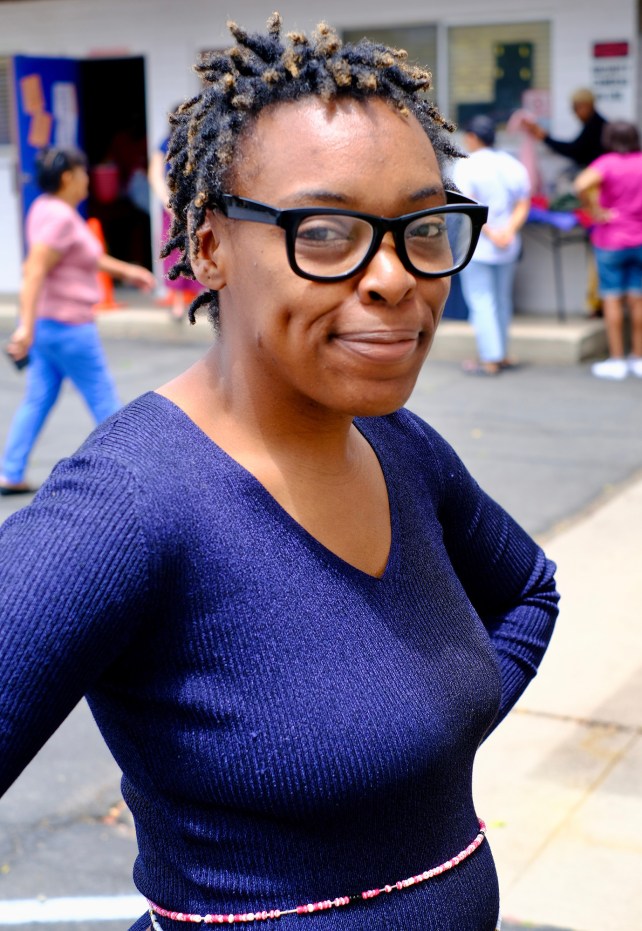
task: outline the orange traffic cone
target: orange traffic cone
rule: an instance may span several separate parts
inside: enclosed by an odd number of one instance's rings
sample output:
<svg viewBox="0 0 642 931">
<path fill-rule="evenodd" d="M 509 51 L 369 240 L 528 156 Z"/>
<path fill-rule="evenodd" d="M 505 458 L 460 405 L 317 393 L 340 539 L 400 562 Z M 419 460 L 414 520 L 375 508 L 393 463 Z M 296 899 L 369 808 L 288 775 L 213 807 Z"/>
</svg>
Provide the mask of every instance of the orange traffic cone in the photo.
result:
<svg viewBox="0 0 642 931">
<path fill-rule="evenodd" d="M 103 271 L 98 271 L 97 275 L 102 294 L 102 299 L 93 307 L 94 311 L 106 311 L 117 310 L 124 306 L 122 302 L 117 302 L 114 297 L 114 288 L 113 281 L 110 275 Z M 97 218 L 92 217 L 87 220 L 88 227 L 93 234 L 98 240 L 106 251 L 106 243 L 101 223 Z"/>
</svg>

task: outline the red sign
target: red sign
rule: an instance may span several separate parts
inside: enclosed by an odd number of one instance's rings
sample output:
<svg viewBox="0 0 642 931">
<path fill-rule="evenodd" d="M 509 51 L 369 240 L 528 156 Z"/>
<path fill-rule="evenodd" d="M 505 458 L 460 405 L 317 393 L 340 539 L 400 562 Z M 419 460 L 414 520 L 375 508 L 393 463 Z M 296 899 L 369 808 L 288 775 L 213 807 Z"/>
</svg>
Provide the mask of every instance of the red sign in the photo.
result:
<svg viewBox="0 0 642 931">
<path fill-rule="evenodd" d="M 616 57 L 625 57 L 629 55 L 629 41 L 613 41 L 609 42 L 594 43 L 593 48 L 593 58 Z"/>
</svg>

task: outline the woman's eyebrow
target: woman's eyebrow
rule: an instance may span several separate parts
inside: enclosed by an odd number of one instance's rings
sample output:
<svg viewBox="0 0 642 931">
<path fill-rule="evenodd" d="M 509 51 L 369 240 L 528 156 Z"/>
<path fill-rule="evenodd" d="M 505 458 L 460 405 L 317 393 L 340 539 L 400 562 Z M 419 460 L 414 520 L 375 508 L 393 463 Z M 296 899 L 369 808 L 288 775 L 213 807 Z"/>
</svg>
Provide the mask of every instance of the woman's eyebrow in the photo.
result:
<svg viewBox="0 0 642 931">
<path fill-rule="evenodd" d="M 289 203 L 305 206 L 312 201 L 342 205 L 348 203 L 348 198 L 340 193 L 321 189 L 317 190 L 310 190 L 300 191 L 284 199 Z"/>
<path fill-rule="evenodd" d="M 431 185 L 421 189 L 411 194 L 409 198 L 410 201 L 419 201 L 430 197 L 439 196 L 445 196 L 445 190 L 442 183 L 435 185 Z"/>
<path fill-rule="evenodd" d="M 284 200 L 293 206 L 308 206 L 311 202 L 341 205 L 348 204 L 351 199 L 340 193 L 323 189 L 312 189 L 296 192 Z M 445 190 L 442 183 L 427 186 L 416 191 L 409 195 L 408 200 L 414 202 L 437 196 L 445 197 Z"/>
</svg>

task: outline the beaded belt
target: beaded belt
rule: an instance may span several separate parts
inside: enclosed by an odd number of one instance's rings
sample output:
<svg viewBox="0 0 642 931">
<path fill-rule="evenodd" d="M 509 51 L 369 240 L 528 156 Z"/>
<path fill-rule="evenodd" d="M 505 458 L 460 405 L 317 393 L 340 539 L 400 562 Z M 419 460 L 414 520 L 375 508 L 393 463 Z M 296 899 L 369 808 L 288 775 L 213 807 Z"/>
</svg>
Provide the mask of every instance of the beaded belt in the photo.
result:
<svg viewBox="0 0 642 931">
<path fill-rule="evenodd" d="M 246 923 L 276 919 L 288 915 L 303 915 L 345 906 L 355 902 L 369 900 L 383 893 L 389 893 L 422 883 L 451 869 L 466 859 L 477 850 L 485 838 L 486 824 L 479 819 L 479 831 L 474 840 L 462 851 L 446 862 L 422 873 L 379 888 L 370 889 L 360 893 L 297 906 L 292 908 L 263 910 L 253 912 L 233 914 L 214 914 L 200 915 L 167 910 L 148 900 L 149 909 L 152 925 L 155 931 L 163 931 L 155 918 L 156 915 L 176 921 L 196 923 L 219 924 Z"/>
</svg>

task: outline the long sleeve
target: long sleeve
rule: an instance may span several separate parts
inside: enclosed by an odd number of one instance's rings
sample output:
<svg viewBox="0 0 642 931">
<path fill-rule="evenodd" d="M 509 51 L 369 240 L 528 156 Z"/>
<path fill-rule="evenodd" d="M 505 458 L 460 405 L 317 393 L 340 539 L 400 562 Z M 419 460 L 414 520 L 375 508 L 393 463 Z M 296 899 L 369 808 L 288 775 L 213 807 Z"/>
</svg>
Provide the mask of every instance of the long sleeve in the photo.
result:
<svg viewBox="0 0 642 931">
<path fill-rule="evenodd" d="M 495 501 L 482 491 L 446 443 L 441 458 L 448 466 L 442 470 L 444 488 L 440 518 L 443 526 L 445 542 L 454 568 L 471 602 L 487 629 L 500 666 L 502 683 L 501 706 L 495 722 L 495 727 L 514 705 L 536 673 L 551 638 L 558 611 L 558 596 L 554 578 L 555 566 L 532 539 Z"/>
<path fill-rule="evenodd" d="M 553 151 L 574 161 L 581 167 L 585 167 L 605 152 L 601 140 L 602 131 L 606 121 L 599 114 L 595 114 L 585 125 L 581 132 L 574 140 L 566 141 L 559 140 L 547 135 L 544 139 L 545 144 Z"/>
<path fill-rule="evenodd" d="M 567 141 L 563 140 L 558 140 L 548 135 L 544 137 L 545 144 L 553 151 L 575 161 L 581 162 L 583 154 L 582 134 L 575 139 Z"/>
<path fill-rule="evenodd" d="M 143 615 L 148 579 L 148 551 L 135 514 L 136 495 L 129 474 L 111 461 L 79 455 L 59 465 L 31 504 L 7 520 L 0 530 L 0 794 L 6 790 L 84 694 L 128 643 Z"/>
</svg>

